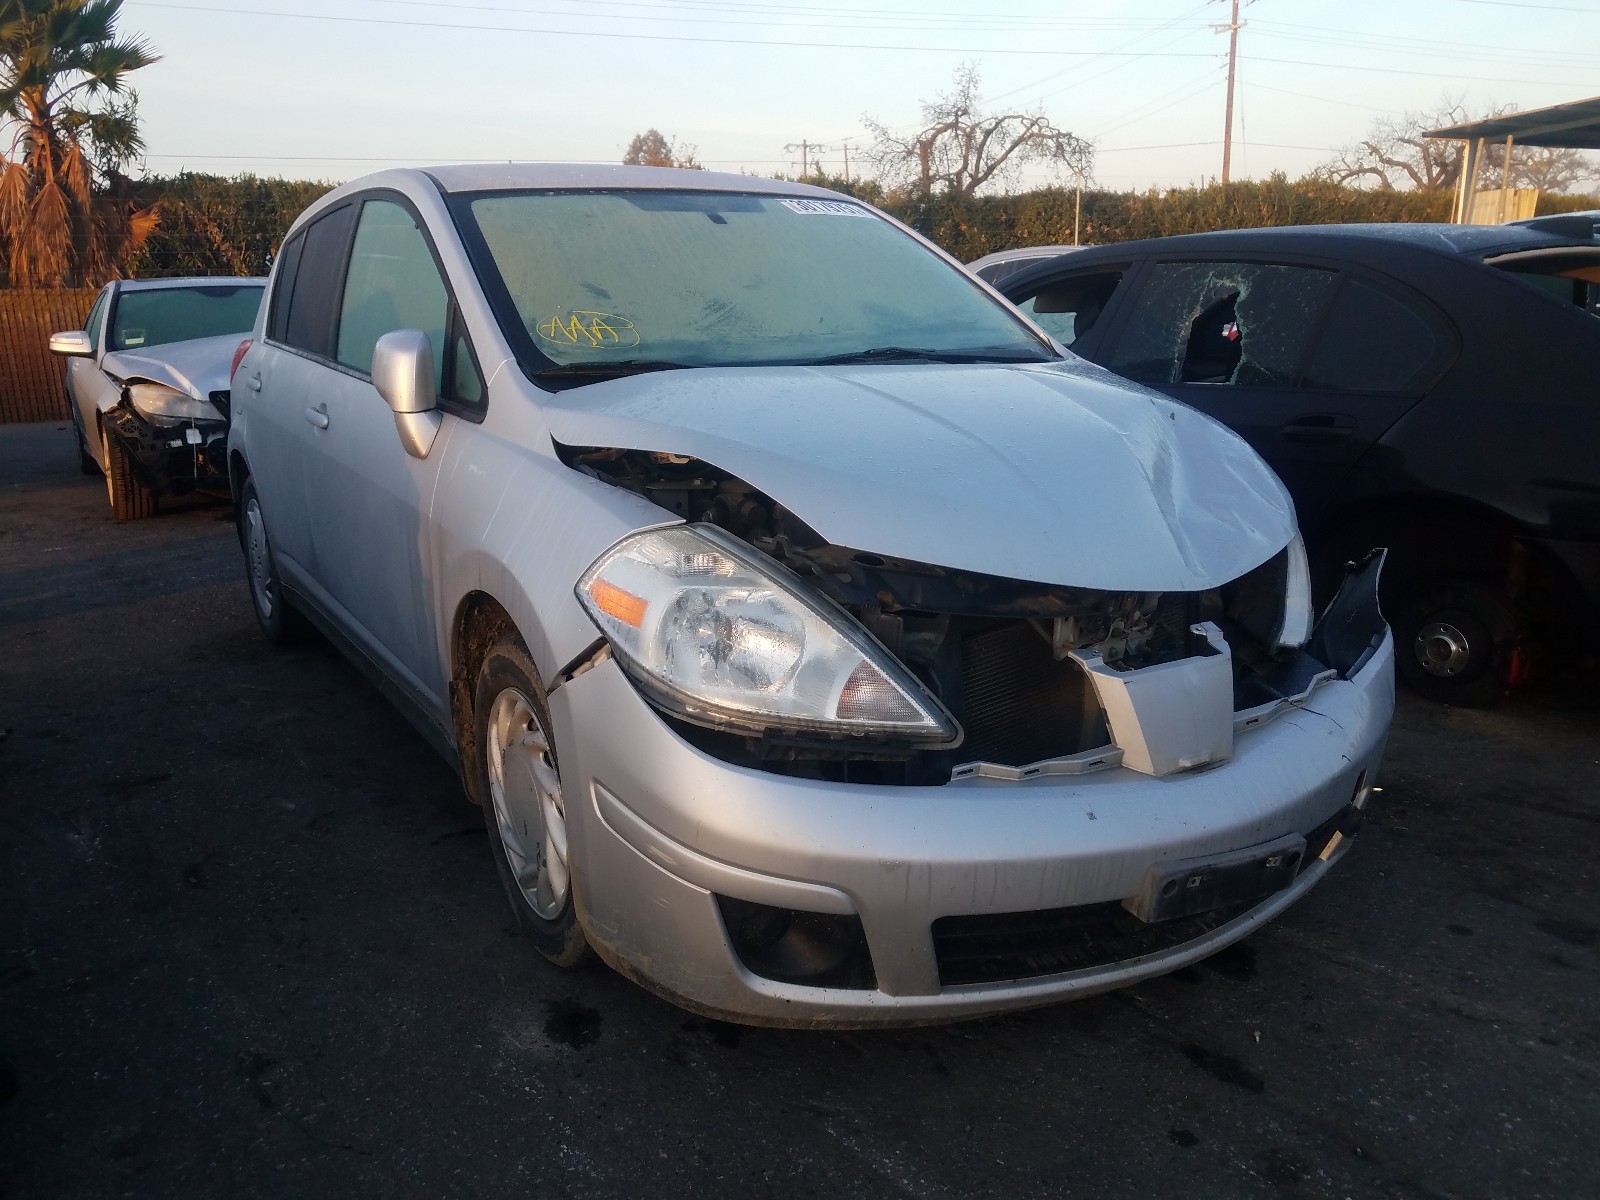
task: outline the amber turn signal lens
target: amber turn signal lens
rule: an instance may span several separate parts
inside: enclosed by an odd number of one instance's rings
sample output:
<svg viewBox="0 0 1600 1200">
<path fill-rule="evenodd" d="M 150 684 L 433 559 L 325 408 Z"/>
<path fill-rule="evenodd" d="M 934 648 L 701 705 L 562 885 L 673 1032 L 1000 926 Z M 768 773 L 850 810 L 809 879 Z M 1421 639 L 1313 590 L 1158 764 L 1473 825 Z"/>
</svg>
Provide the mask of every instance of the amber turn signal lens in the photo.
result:
<svg viewBox="0 0 1600 1200">
<path fill-rule="evenodd" d="M 622 623 L 636 629 L 641 627 L 647 606 L 646 600 L 598 577 L 589 584 L 588 591 L 597 608 Z"/>
</svg>

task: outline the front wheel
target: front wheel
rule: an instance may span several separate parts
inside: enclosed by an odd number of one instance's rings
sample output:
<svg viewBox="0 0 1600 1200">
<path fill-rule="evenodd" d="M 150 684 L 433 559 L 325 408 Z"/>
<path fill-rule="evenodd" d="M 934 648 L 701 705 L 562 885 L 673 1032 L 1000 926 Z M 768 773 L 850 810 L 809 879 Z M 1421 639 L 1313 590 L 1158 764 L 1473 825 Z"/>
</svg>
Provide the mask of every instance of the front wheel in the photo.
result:
<svg viewBox="0 0 1600 1200">
<path fill-rule="evenodd" d="M 121 441 L 102 428 L 101 433 L 103 454 L 106 464 L 105 475 L 110 506 L 115 520 L 122 522 L 145 518 L 153 515 L 156 510 L 156 495 L 138 480 L 131 457 Z"/>
<path fill-rule="evenodd" d="M 1427 699 L 1468 707 L 1485 707 L 1496 703 L 1505 693 L 1519 639 L 1519 623 L 1508 602 L 1489 588 L 1471 580 L 1444 580 L 1432 581 L 1401 602 L 1394 628 L 1398 670 L 1413 690 Z"/>
<path fill-rule="evenodd" d="M 484 797 L 484 816 L 496 867 L 519 927 L 541 955 L 558 966 L 573 966 L 586 956 L 587 944 L 575 914 L 566 807 L 543 688 L 538 684 L 536 670 L 521 640 L 513 634 L 502 637 L 485 657 L 475 688 L 474 754 L 469 757 L 477 795 Z"/>
</svg>

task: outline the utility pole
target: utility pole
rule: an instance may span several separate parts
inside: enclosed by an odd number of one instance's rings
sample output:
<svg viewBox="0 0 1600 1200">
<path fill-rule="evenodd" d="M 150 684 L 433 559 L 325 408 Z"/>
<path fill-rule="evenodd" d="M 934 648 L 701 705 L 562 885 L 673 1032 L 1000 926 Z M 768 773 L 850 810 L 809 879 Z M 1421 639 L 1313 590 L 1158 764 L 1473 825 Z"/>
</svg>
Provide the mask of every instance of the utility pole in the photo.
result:
<svg viewBox="0 0 1600 1200">
<path fill-rule="evenodd" d="M 809 172 L 809 150 L 814 147 L 821 149 L 816 144 L 804 139 L 799 143 L 790 143 L 785 146 L 786 152 L 792 152 L 799 148 L 801 155 L 801 176 L 802 180 Z"/>
<path fill-rule="evenodd" d="M 1226 94 L 1226 108 L 1221 180 L 1225 187 L 1230 180 L 1231 150 L 1238 33 L 1243 24 L 1239 18 L 1240 0 L 1231 0 L 1231 16 L 1228 25 L 1213 26 L 1215 32 L 1227 31 L 1229 35 L 1228 70 Z"/>
<path fill-rule="evenodd" d="M 843 177 L 846 184 L 850 182 L 849 160 L 848 156 L 850 147 L 848 138 L 842 142 L 841 148 L 843 155 Z"/>
</svg>

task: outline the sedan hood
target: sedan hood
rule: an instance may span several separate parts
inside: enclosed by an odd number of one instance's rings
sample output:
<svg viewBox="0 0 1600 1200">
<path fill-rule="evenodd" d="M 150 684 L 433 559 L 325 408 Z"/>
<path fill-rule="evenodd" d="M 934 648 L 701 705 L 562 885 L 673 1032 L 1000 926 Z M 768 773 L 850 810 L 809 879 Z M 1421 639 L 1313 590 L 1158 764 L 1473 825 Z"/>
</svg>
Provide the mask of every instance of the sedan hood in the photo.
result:
<svg viewBox="0 0 1600 1200">
<path fill-rule="evenodd" d="M 146 349 L 126 350 L 108 353 L 103 360 L 103 369 L 109 374 L 124 381 L 140 379 L 165 385 L 200 400 L 208 400 L 211 392 L 230 389 L 229 371 L 233 355 L 244 335 L 229 334 L 160 345 Z"/>
<path fill-rule="evenodd" d="M 899 365 L 685 369 L 642 374 L 566 390 L 543 401 L 552 434 L 562 444 L 665 452 L 699 458 L 737 476 L 783 505 L 832 544 L 956 569 L 1036 582 L 1110 590 L 1201 590 L 1219 586 L 1265 561 L 1289 542 L 1296 528 L 1292 505 L 1280 481 L 1242 440 L 1208 417 L 1077 359 L 1021 365 Z"/>
</svg>

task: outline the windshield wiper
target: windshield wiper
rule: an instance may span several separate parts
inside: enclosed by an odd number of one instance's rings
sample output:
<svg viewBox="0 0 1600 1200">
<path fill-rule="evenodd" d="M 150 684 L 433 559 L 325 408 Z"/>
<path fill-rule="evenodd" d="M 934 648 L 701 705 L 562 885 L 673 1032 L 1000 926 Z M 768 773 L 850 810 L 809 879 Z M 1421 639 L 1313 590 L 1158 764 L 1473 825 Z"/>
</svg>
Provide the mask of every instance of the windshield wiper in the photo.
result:
<svg viewBox="0 0 1600 1200">
<path fill-rule="evenodd" d="M 694 364 L 665 360 L 630 359 L 622 360 L 579 362 L 563 364 L 547 368 L 536 373 L 534 378 L 551 380 L 574 379 L 593 377 L 618 377 L 655 371 L 692 368 Z"/>
<path fill-rule="evenodd" d="M 943 351 L 917 347 L 883 346 L 858 351 L 803 360 L 798 365 L 834 365 L 856 363 L 911 361 L 946 363 L 997 363 L 1049 361 L 1024 351 L 1010 351 L 998 352 L 981 349 Z"/>
<path fill-rule="evenodd" d="M 565 376 L 585 374 L 631 374 L 658 370 L 687 369 L 694 364 L 666 360 L 629 359 L 625 360 L 602 360 L 561 364 L 538 372 L 538 376 Z"/>
</svg>

